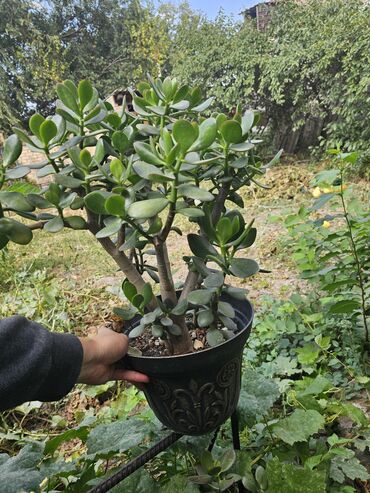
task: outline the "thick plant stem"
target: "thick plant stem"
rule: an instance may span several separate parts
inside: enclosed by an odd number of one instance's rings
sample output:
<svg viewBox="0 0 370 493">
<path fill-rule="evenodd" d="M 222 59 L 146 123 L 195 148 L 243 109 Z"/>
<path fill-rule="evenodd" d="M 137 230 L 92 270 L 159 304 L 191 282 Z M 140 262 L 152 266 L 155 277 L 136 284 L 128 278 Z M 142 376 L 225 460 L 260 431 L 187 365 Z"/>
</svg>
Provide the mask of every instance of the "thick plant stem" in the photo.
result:
<svg viewBox="0 0 370 493">
<path fill-rule="evenodd" d="M 365 334 L 365 339 L 366 343 L 369 343 L 369 330 L 367 322 L 366 311 L 366 304 L 365 285 L 364 280 L 362 275 L 362 271 L 361 264 L 359 259 L 355 241 L 354 238 L 352 228 L 343 194 L 343 174 L 341 171 L 341 191 L 340 195 L 345 218 L 348 229 L 352 252 L 356 265 L 359 282 L 359 285 L 361 293 L 361 310 L 363 319 Z"/>
<path fill-rule="evenodd" d="M 160 283 L 161 297 L 163 301 L 168 300 L 175 304 L 177 303 L 177 299 L 171 271 L 170 266 L 166 244 L 159 240 L 155 240 L 154 245 L 156 254 L 158 273 L 160 279 Z"/>
<path fill-rule="evenodd" d="M 119 251 L 115 244 L 108 238 L 99 238 L 98 240 L 104 249 L 113 259 L 131 283 L 135 285 L 139 293 L 144 289 L 145 282 L 128 257 L 123 252 Z M 100 229 L 97 223 L 95 215 L 89 211 L 87 212 L 88 220 L 88 228 L 91 233 L 95 235 Z M 157 305 L 155 298 L 153 298 L 149 305 L 150 309 L 155 309 Z"/>
<path fill-rule="evenodd" d="M 163 301 L 169 300 L 173 305 L 177 305 L 177 298 L 172 276 L 166 244 L 157 239 L 154 242 L 157 261 L 158 273 L 160 280 L 161 297 Z M 169 335 L 169 339 L 167 347 L 170 354 L 185 354 L 193 351 L 193 346 L 189 331 L 186 325 L 185 316 L 171 316 L 173 322 L 180 327 L 181 333 L 179 336 Z"/>
</svg>

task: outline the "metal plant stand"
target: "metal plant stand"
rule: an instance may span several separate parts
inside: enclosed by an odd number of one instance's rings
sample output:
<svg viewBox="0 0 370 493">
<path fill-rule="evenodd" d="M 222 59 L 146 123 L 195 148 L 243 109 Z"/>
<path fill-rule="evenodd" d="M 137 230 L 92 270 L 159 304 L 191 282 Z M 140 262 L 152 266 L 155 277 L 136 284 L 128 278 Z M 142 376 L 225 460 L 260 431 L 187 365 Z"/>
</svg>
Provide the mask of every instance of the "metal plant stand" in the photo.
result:
<svg viewBox="0 0 370 493">
<path fill-rule="evenodd" d="M 89 493 L 106 493 L 123 480 L 169 447 L 184 435 L 173 432 L 158 442 L 146 451 L 126 464 L 114 474 L 92 489 L 91 489 Z M 234 450 L 240 450 L 240 445 L 238 421 L 237 413 L 235 411 L 231 417 L 231 423 L 233 446 Z M 209 447 L 208 450 L 211 451 L 216 441 L 219 430 L 219 427 L 215 432 Z M 241 484 L 239 487 L 239 492 L 245 492 L 246 491 Z"/>
</svg>

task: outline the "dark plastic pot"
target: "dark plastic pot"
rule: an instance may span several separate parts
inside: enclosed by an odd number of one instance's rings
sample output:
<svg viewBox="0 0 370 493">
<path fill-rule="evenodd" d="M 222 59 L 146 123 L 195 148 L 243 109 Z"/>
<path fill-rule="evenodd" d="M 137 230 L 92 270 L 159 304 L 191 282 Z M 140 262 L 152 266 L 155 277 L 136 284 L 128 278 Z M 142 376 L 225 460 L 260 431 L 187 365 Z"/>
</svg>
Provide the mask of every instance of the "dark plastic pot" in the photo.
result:
<svg viewBox="0 0 370 493">
<path fill-rule="evenodd" d="M 127 356 L 123 359 L 125 366 L 143 373 L 149 376 L 151 382 L 146 384 L 144 391 L 149 404 L 157 417 L 165 426 L 176 432 L 188 435 L 200 435 L 213 431 L 228 419 L 236 408 L 240 392 L 242 357 L 243 348 L 250 334 L 253 317 L 253 309 L 248 300 L 241 301 L 225 295 L 221 298 L 234 306 L 236 316 L 234 320 L 238 327 L 238 333 L 231 339 L 217 346 L 193 353 L 184 355 L 159 357 Z M 135 318 L 127 328 L 127 332 L 139 323 Z"/>
</svg>

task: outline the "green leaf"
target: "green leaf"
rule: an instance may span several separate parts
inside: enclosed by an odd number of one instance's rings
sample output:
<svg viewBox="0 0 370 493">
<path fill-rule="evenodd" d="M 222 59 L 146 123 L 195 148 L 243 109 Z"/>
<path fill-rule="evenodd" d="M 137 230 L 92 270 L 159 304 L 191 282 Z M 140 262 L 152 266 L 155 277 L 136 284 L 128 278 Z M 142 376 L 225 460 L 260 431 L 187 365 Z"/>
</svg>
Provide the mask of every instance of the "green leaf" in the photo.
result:
<svg viewBox="0 0 370 493">
<path fill-rule="evenodd" d="M 89 434 L 90 428 L 87 426 L 82 426 L 77 428 L 68 430 L 61 434 L 47 441 L 45 445 L 44 454 L 46 455 L 53 454 L 57 450 L 60 445 L 69 441 L 77 438 L 81 440 L 82 442 L 86 442 L 86 440 Z"/>
<path fill-rule="evenodd" d="M 235 311 L 231 304 L 223 301 L 219 301 L 218 306 L 218 311 L 223 315 L 230 318 L 234 318 L 235 316 Z"/>
<path fill-rule="evenodd" d="M 235 276 L 241 278 L 245 278 L 251 276 L 255 274 L 259 271 L 259 267 L 256 261 L 249 259 L 233 258 L 230 263 L 230 272 Z"/>
<path fill-rule="evenodd" d="M 55 206 L 58 206 L 61 199 L 62 192 L 58 185 L 55 183 L 50 183 L 48 189 L 45 193 L 45 199 Z"/>
<path fill-rule="evenodd" d="M 212 311 L 209 309 L 205 310 L 200 310 L 198 313 L 197 320 L 199 327 L 207 327 L 214 321 L 214 317 Z"/>
<path fill-rule="evenodd" d="M 56 233 L 63 229 L 64 225 L 63 220 L 60 216 L 58 216 L 48 221 L 44 226 L 44 230 L 51 233 Z"/>
<path fill-rule="evenodd" d="M 38 441 L 23 447 L 19 453 L 16 456 L 10 457 L 6 454 L 0 454 L 0 475 L 1 493 L 11 493 L 27 491 L 39 491 L 39 485 L 43 478 L 42 474 L 38 470 L 38 465 L 43 457 L 42 445 Z"/>
<path fill-rule="evenodd" d="M 5 140 L 2 158 L 3 160 L 3 164 L 5 167 L 14 163 L 18 159 L 21 154 L 22 150 L 22 144 L 19 138 L 16 134 L 12 134 Z"/>
<path fill-rule="evenodd" d="M 232 224 L 229 218 L 227 217 L 222 217 L 218 222 L 216 226 L 216 230 L 219 241 L 224 246 L 233 235 L 233 231 Z"/>
<path fill-rule="evenodd" d="M 212 291 L 206 290 L 194 290 L 188 295 L 187 300 L 189 302 L 196 305 L 207 305 L 211 300 L 213 293 Z"/>
<path fill-rule="evenodd" d="M 0 203 L 2 203 L 3 207 L 9 208 L 18 211 L 27 212 L 31 212 L 34 210 L 34 206 L 30 203 L 24 195 L 19 192 L 2 191 L 0 194 Z"/>
<path fill-rule="evenodd" d="M 207 99 L 207 100 L 200 104 L 192 108 L 192 111 L 201 112 L 202 112 L 209 108 L 213 102 L 214 98 L 212 97 L 211 97 Z"/>
<path fill-rule="evenodd" d="M 191 219 L 197 219 L 203 217 L 204 217 L 205 214 L 204 214 L 203 210 L 194 207 L 188 208 L 184 207 L 186 208 L 179 208 L 177 211 L 178 213 L 183 215 Z"/>
<path fill-rule="evenodd" d="M 96 238 L 105 238 L 117 234 L 120 229 L 122 225 L 122 219 L 118 217 L 112 218 L 110 217 L 105 220 L 106 224 L 107 225 L 95 234 Z M 110 219 L 109 221 L 108 223 L 108 219 Z"/>
<path fill-rule="evenodd" d="M 35 113 L 30 117 L 29 122 L 29 127 L 32 133 L 36 136 L 41 140 L 40 129 L 41 124 L 45 121 L 45 118 L 41 115 L 37 113 Z"/>
<path fill-rule="evenodd" d="M 105 204 L 104 206 L 106 211 L 110 214 L 114 216 L 123 217 L 125 216 L 125 199 L 120 195 L 112 195 L 106 199 Z"/>
<path fill-rule="evenodd" d="M 166 164 L 153 150 L 151 146 L 149 144 L 142 142 L 135 142 L 134 145 L 135 150 L 141 159 L 147 163 L 159 166 L 162 166 Z"/>
<path fill-rule="evenodd" d="M 138 312 L 136 308 L 132 307 L 125 309 L 116 307 L 114 308 L 113 309 L 113 313 L 119 317 L 123 320 L 127 321 L 132 319 Z"/>
<path fill-rule="evenodd" d="M 73 229 L 76 230 L 80 230 L 87 229 L 87 225 L 85 219 L 79 216 L 70 216 L 64 218 L 65 222 Z"/>
<path fill-rule="evenodd" d="M 134 171 L 141 177 L 150 181 L 155 182 L 164 183 L 172 181 L 176 178 L 171 172 L 163 173 L 162 170 L 153 165 L 139 161 L 136 161 L 133 166 Z"/>
<path fill-rule="evenodd" d="M 320 349 L 317 345 L 312 343 L 313 344 L 308 344 L 306 345 L 302 348 L 298 348 L 296 349 L 297 357 L 298 361 L 303 365 L 311 365 L 315 363 L 320 353 Z"/>
<path fill-rule="evenodd" d="M 55 182 L 60 185 L 64 187 L 73 189 L 74 188 L 79 188 L 83 183 L 84 185 L 84 181 L 81 180 L 68 175 L 56 174 L 55 177 Z"/>
<path fill-rule="evenodd" d="M 243 373 L 240 397 L 238 407 L 238 413 L 240 421 L 240 425 L 242 429 L 246 426 L 251 426 L 257 422 L 260 416 L 266 415 L 280 395 L 279 389 L 274 380 L 265 377 L 260 373 L 254 370 L 246 368 Z"/>
<path fill-rule="evenodd" d="M 9 218 L 0 218 L 0 234 L 5 237 L 9 240 L 21 245 L 26 245 L 32 240 L 33 236 L 32 231 L 25 225 L 13 219 Z M 4 244 L 5 240 L 3 238 L 2 243 Z"/>
<path fill-rule="evenodd" d="M 80 103 L 80 107 L 82 111 L 88 103 L 89 103 L 93 96 L 93 88 L 91 84 L 88 80 L 84 79 L 86 80 L 81 80 L 78 85 L 78 95 Z"/>
<path fill-rule="evenodd" d="M 336 194 L 332 193 L 328 193 L 326 194 L 322 194 L 314 203 L 311 208 L 311 210 L 317 210 L 321 208 L 332 198 L 336 196 Z"/>
<path fill-rule="evenodd" d="M 212 255 L 217 256 L 218 254 L 217 250 L 209 243 L 207 239 L 201 236 L 194 234 L 189 234 L 187 237 L 190 249 L 195 256 L 205 259 L 208 255 Z"/>
<path fill-rule="evenodd" d="M 216 329 L 212 329 L 214 330 L 208 330 L 206 336 L 207 341 L 210 346 L 215 346 L 224 342 L 224 337 L 220 330 Z"/>
<path fill-rule="evenodd" d="M 133 284 L 127 279 L 123 282 L 122 286 L 123 292 L 126 297 L 129 301 L 133 301 L 132 300 L 137 293 L 137 290 L 134 284 Z"/>
<path fill-rule="evenodd" d="M 366 469 L 355 456 L 349 458 L 338 455 L 331 460 L 330 469 L 330 477 L 336 481 L 340 483 L 344 482 L 346 477 L 352 480 L 356 480 L 366 481 L 370 479 L 370 476 Z"/>
<path fill-rule="evenodd" d="M 88 209 L 96 214 L 106 214 L 107 212 L 105 208 L 106 196 L 107 195 L 100 193 L 102 192 L 95 191 L 86 195 L 84 200 L 85 204 Z"/>
<path fill-rule="evenodd" d="M 6 170 L 5 179 L 6 180 L 11 180 L 23 178 L 29 174 L 31 170 L 28 167 L 24 166 L 16 166 L 18 167 L 8 169 Z"/>
<path fill-rule="evenodd" d="M 128 149 L 129 145 L 129 140 L 125 133 L 122 131 L 115 131 L 112 136 L 112 143 L 115 149 L 116 149 L 122 154 Z"/>
<path fill-rule="evenodd" d="M 237 121 L 233 120 L 230 120 L 223 122 L 219 130 L 223 138 L 227 144 L 234 144 L 239 143 L 242 138 L 242 130 L 240 125 Z"/>
<path fill-rule="evenodd" d="M 179 186 L 178 187 L 178 192 L 180 196 L 184 196 L 195 200 L 199 200 L 203 202 L 210 201 L 214 200 L 214 197 L 212 193 L 208 192 L 208 191 L 190 184 L 183 184 Z"/>
<path fill-rule="evenodd" d="M 50 120 L 45 120 L 41 125 L 39 131 L 42 142 L 47 146 L 50 141 L 57 135 L 57 127 L 55 123 L 53 121 L 49 119 Z"/>
<path fill-rule="evenodd" d="M 88 457 L 92 455 L 102 455 L 114 452 L 125 452 L 131 448 L 140 445 L 148 436 L 152 432 L 157 429 L 151 422 L 138 419 L 122 419 L 112 423 L 99 425 L 92 430 L 86 444 L 88 449 Z"/>
<path fill-rule="evenodd" d="M 198 151 L 206 149 L 213 143 L 216 138 L 217 132 L 217 124 L 216 119 L 212 118 L 208 118 L 201 123 L 199 127 L 199 134 L 196 140 L 189 149 L 189 152 Z"/>
<path fill-rule="evenodd" d="M 198 129 L 194 127 L 191 123 L 186 120 L 177 120 L 173 126 L 173 137 L 175 141 L 179 144 L 183 153 L 187 151 L 198 137 Z"/>
<path fill-rule="evenodd" d="M 157 484 L 151 477 L 148 472 L 144 469 L 140 469 L 128 477 L 112 489 L 110 493 L 159 493 L 161 489 L 163 491 L 165 490 Z M 189 493 L 195 493 L 200 490 L 189 490 Z M 177 493 L 181 493 L 186 490 L 177 490 Z"/>
<path fill-rule="evenodd" d="M 226 450 L 220 458 L 219 460 L 221 464 L 222 470 L 221 468 L 222 472 L 225 472 L 231 468 L 234 463 L 236 459 L 236 454 L 234 450 L 235 449 L 229 448 L 231 449 Z"/>
<path fill-rule="evenodd" d="M 77 103 L 75 95 L 65 84 L 59 83 L 61 84 L 58 84 L 56 89 L 59 98 L 65 106 L 66 106 L 73 111 L 76 115 L 80 115 L 80 109 Z"/>
<path fill-rule="evenodd" d="M 268 482 L 268 493 L 298 493 L 326 493 L 326 470 L 312 470 L 287 463 L 281 462 L 275 457 L 267 462 L 266 471 Z"/>
<path fill-rule="evenodd" d="M 145 283 L 145 284 L 142 291 L 143 301 L 143 305 L 144 307 L 152 300 L 153 296 L 153 292 L 150 283 Z M 172 324 L 172 321 L 171 322 Z"/>
<path fill-rule="evenodd" d="M 187 310 L 188 304 L 187 300 L 183 300 L 177 304 L 171 311 L 172 314 L 175 315 L 183 315 L 185 314 Z"/>
<path fill-rule="evenodd" d="M 354 311 L 359 309 L 361 305 L 358 301 L 354 300 L 343 300 L 335 303 L 330 307 L 329 312 L 335 314 L 345 314 L 354 312 Z"/>
<path fill-rule="evenodd" d="M 323 416 L 315 410 L 308 410 L 296 409 L 290 416 L 281 420 L 272 427 L 274 434 L 286 443 L 292 445 L 297 442 L 306 441 L 311 436 L 318 432 L 325 424 L 325 420 Z"/>
<path fill-rule="evenodd" d="M 207 276 L 204 280 L 204 286 L 207 288 L 220 288 L 224 283 L 224 274 L 221 272 L 213 272 Z"/>
<path fill-rule="evenodd" d="M 131 204 L 128 210 L 128 214 L 135 219 L 145 219 L 153 217 L 159 213 L 168 205 L 169 201 L 164 198 L 153 198 L 155 199 L 150 199 L 137 202 Z"/>
<path fill-rule="evenodd" d="M 199 493 L 200 491 L 198 486 L 190 482 L 186 476 L 180 475 L 176 475 L 171 477 L 168 483 L 161 487 L 162 493 Z M 151 489 L 144 493 L 151 492 L 153 491 Z"/>
</svg>

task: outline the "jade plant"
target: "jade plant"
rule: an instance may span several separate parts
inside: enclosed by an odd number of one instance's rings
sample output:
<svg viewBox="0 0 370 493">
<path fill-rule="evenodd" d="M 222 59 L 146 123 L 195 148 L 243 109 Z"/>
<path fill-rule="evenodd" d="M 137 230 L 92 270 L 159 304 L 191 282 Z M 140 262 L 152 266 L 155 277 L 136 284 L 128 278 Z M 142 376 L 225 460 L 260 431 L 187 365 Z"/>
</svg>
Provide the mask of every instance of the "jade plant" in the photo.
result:
<svg viewBox="0 0 370 493">
<path fill-rule="evenodd" d="M 36 112 L 29 120 L 29 133 L 14 127 L 14 133 L 5 142 L 0 170 L 0 249 L 12 242 L 23 245 L 30 243 L 36 228 L 56 233 L 65 228 L 89 231 L 114 260 L 124 275 L 123 291 L 130 305 L 114 310 L 125 321 L 139 315 L 140 321 L 131 332 L 131 337 L 136 337 L 148 330 L 165 341 L 168 354 L 184 354 L 194 349 L 187 325 L 187 315 L 190 309 L 197 326 L 206 329 L 208 345 L 216 345 L 231 337 L 237 329 L 233 305 L 220 299 L 223 292 L 237 299 L 245 299 L 246 289 L 233 287 L 226 283 L 226 275 L 244 279 L 260 270 L 256 261 L 243 256 L 243 251 L 252 245 L 257 235 L 253 220 L 246 223 L 242 215 L 243 201 L 239 191 L 254 182 L 279 158 L 279 154 L 267 165 L 263 165 L 256 152 L 257 140 L 253 131 L 259 116 L 250 110 L 243 113 L 238 106 L 234 116 L 211 112 L 212 98 L 203 101 L 200 89 L 182 85 L 175 79 L 149 79 L 139 84 L 133 94 L 133 111 L 129 111 L 125 102 L 117 113 L 107 101 L 100 98 L 96 89 L 85 79 L 76 86 L 70 79 L 58 84 L 55 115 L 45 118 Z M 183 235 L 176 216 L 181 216 L 191 223 L 192 233 L 188 234 L 189 254 L 184 257 L 188 273 L 179 294 L 175 287 L 167 244 L 169 235 Z M 34 168 L 39 177 L 48 177 L 48 184 L 35 193 L 22 193 L 9 186 L 11 181 L 23 178 Z M 16 165 L 24 145 L 33 151 L 44 154 L 45 160 L 36 164 Z"/>
</svg>

